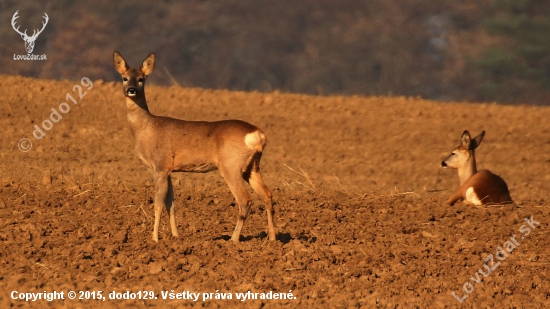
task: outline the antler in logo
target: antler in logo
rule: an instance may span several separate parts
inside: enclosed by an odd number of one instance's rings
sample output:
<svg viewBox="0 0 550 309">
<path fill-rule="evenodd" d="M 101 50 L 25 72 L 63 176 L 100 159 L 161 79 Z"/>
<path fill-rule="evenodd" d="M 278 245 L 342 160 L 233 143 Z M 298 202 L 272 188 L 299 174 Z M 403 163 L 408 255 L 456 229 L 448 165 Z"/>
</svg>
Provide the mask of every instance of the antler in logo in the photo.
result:
<svg viewBox="0 0 550 309">
<path fill-rule="evenodd" d="M 38 36 L 44 29 L 48 22 L 49 18 L 47 14 L 45 12 L 43 18 L 45 18 L 45 21 L 41 23 L 43 24 L 42 29 L 38 30 L 33 30 L 33 35 L 29 37 L 26 33 L 26 28 L 24 32 L 19 32 L 19 27 L 15 28 L 16 19 L 19 18 L 18 13 L 18 11 L 16 11 L 13 16 L 12 19 L 11 24 L 14 30 L 21 35 L 22 38 L 25 42 L 25 47 L 27 51 L 27 53 L 31 54 L 34 48 L 35 42 L 35 41 Z"/>
</svg>

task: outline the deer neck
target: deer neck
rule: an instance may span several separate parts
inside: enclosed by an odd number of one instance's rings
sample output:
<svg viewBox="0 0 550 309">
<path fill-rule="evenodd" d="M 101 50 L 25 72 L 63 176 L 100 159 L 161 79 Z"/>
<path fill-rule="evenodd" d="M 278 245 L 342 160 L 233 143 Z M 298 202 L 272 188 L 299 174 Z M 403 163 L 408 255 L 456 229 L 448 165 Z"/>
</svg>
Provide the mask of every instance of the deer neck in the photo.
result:
<svg viewBox="0 0 550 309">
<path fill-rule="evenodd" d="M 458 169 L 458 172 L 460 181 L 460 185 L 461 185 L 473 175 L 478 172 L 477 171 L 476 162 L 475 158 L 474 151 L 470 151 L 470 156 L 466 164 L 462 167 Z"/>
<path fill-rule="evenodd" d="M 127 109 L 127 118 L 131 128 L 133 134 L 135 135 L 136 131 L 138 131 L 148 125 L 149 121 L 153 116 L 149 111 L 146 101 L 144 92 L 136 98 L 125 97 L 125 101 Z"/>
</svg>

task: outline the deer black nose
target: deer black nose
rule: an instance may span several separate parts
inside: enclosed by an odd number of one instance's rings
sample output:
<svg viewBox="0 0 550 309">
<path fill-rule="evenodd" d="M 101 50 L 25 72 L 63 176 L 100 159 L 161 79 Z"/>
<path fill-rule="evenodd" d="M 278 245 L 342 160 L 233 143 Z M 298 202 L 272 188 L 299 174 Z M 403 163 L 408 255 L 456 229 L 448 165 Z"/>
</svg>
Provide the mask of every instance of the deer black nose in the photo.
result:
<svg viewBox="0 0 550 309">
<path fill-rule="evenodd" d="M 443 168 L 447 168 L 447 165 L 444 160 L 443 162 L 442 160 L 441 165 Z"/>
<path fill-rule="evenodd" d="M 127 89 L 127 95 L 137 95 L 138 91 L 137 88 L 133 87 L 131 87 Z"/>
</svg>

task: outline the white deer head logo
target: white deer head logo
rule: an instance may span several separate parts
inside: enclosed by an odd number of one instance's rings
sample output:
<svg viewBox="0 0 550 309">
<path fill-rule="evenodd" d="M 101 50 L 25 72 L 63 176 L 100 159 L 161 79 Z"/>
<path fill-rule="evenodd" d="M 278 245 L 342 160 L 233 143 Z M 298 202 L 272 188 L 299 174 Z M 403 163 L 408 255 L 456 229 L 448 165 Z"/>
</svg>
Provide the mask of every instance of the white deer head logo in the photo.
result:
<svg viewBox="0 0 550 309">
<path fill-rule="evenodd" d="M 11 24 L 14 30 L 21 35 L 22 38 L 25 42 L 25 47 L 27 51 L 27 53 L 31 54 L 33 50 L 35 45 L 35 41 L 40 33 L 43 31 L 48 22 L 49 18 L 47 14 L 45 12 L 44 15 L 45 21 L 41 23 L 43 24 L 42 29 L 37 32 L 37 30 L 33 30 L 33 35 L 29 37 L 26 33 L 26 28 L 24 32 L 19 32 L 19 27 L 15 28 L 15 22 L 18 17 L 19 19 L 18 12 L 17 10 L 13 15 L 12 19 Z"/>
</svg>

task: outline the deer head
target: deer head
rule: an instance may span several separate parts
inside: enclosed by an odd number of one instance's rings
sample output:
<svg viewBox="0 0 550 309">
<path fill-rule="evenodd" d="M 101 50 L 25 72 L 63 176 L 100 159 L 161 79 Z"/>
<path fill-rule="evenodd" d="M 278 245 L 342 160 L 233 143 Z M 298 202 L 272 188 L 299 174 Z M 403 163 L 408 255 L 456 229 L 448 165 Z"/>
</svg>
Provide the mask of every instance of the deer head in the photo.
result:
<svg viewBox="0 0 550 309">
<path fill-rule="evenodd" d="M 12 19 L 11 24 L 14 30 L 21 35 L 22 38 L 25 42 L 25 47 L 27 51 L 27 53 L 31 54 L 33 50 L 35 45 L 35 41 L 38 36 L 44 29 L 48 22 L 49 18 L 47 14 L 45 12 L 43 17 L 45 20 L 42 24 L 42 29 L 38 30 L 33 30 L 33 35 L 29 37 L 26 33 L 26 28 L 24 32 L 19 31 L 19 27 L 16 28 L 15 23 L 16 23 L 16 19 L 19 18 L 18 13 L 18 11 L 16 11 L 13 16 Z"/>
<path fill-rule="evenodd" d="M 475 150 L 480 144 L 486 132 L 482 131 L 479 135 L 472 139 L 468 131 L 466 129 L 461 136 L 461 144 L 452 151 L 451 154 L 440 164 L 444 168 L 457 168 L 459 175 L 461 185 L 469 178 L 477 172 L 477 169 L 475 157 Z"/>
</svg>

